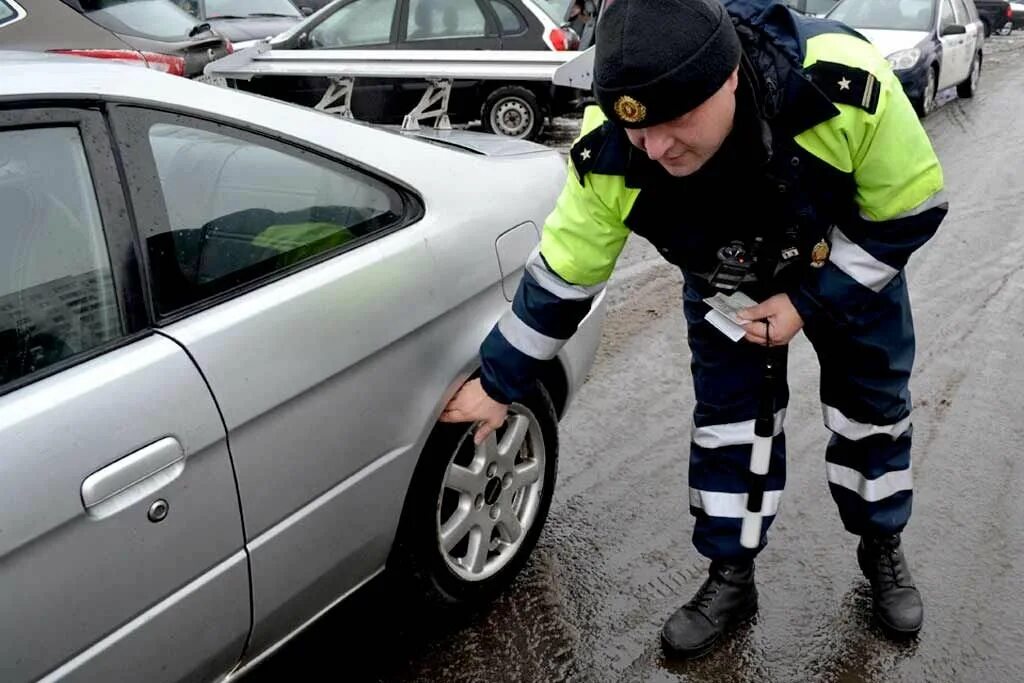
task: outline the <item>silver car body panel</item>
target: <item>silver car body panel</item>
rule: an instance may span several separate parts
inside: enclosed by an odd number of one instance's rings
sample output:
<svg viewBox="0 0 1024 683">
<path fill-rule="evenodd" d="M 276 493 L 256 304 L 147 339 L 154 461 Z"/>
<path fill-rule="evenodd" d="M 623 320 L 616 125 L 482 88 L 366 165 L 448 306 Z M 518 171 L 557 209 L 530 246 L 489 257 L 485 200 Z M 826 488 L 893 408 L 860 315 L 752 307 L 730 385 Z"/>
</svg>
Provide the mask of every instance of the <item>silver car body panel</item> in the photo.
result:
<svg viewBox="0 0 1024 683">
<path fill-rule="evenodd" d="M 81 652 L 89 651 L 62 668 L 64 675 L 77 680 L 114 680 L 91 673 L 131 671 L 125 657 L 139 665 L 140 675 L 164 671 L 169 681 L 229 667 L 241 652 L 249 626 L 249 580 L 237 558 L 243 547 L 240 513 L 223 427 L 207 386 L 181 347 L 159 335 L 152 335 L 0 398 L 0 571 L 0 660 L 5 681 L 36 679 Z M 88 515 L 80 491 L 91 475 L 172 434 L 186 454 L 180 475 L 102 520 Z M 117 638 L 99 641 L 171 595 L 168 618 L 137 621 L 129 643 Z M 157 525 L 147 520 L 148 507 L 158 497 L 169 503 L 169 515 Z M 203 591 L 180 592 L 181 586 L 197 581 L 206 587 Z M 135 652 L 146 642 L 165 645 L 145 651 Z M 175 649 L 166 649 L 168 634 L 174 635 Z M 229 560 L 237 571 L 222 570 Z"/>
<path fill-rule="evenodd" d="M 531 242 L 518 243 L 498 264 L 497 238 L 527 221 L 541 227 L 563 184 L 567 167 L 558 153 L 535 145 L 505 141 L 491 155 L 453 149 L 274 100 L 139 69 L 65 58 L 56 70 L 52 58 L 11 59 L 0 55 L 6 74 L 0 85 L 0 99 L 107 99 L 179 111 L 274 135 L 360 165 L 411 189 L 422 199 L 426 211 L 416 223 L 165 326 L 162 331 L 187 349 L 210 386 L 227 426 L 244 518 L 252 574 L 253 630 L 243 661 L 255 660 L 384 567 L 416 461 L 443 405 L 476 367 L 479 343 L 508 306 L 501 283 L 519 279 Z M 592 364 L 604 313 L 603 297 L 558 357 L 572 398 Z M 202 660 L 201 647 L 174 647 L 177 658 Z M 166 629 L 192 633 L 197 627 L 184 610 L 181 622 Z M 239 513 L 232 482 L 217 504 L 234 504 L 234 524 Z M 83 627 L 79 649 L 106 635 Z M 237 543 L 203 567 L 208 570 L 239 548 Z M 203 487 L 220 487 L 227 471 L 203 481 Z M 73 483 L 76 496 L 84 478 L 107 463 L 97 463 Z M 182 485 L 193 465 L 187 459 L 185 473 L 168 486 Z M 140 402 L 120 413 L 136 418 Z M 220 628 L 226 642 L 238 625 Z M 188 552 L 189 540 L 182 540 L 176 556 Z M 197 535 L 215 537 L 216 524 Z M 164 652 L 138 652 L 159 661 Z M 151 377 L 149 387 L 167 385 Z M 226 510 L 216 520 L 233 519 Z M 47 501 L 42 490 L 33 500 Z"/>
</svg>

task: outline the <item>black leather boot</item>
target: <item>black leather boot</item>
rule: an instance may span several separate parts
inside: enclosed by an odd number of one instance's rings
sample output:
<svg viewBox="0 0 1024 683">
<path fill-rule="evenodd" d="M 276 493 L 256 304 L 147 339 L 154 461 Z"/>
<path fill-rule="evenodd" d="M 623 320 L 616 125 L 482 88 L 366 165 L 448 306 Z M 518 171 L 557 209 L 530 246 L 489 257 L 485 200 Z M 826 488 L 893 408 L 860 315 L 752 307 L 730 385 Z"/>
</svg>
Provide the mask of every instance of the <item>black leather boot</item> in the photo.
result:
<svg viewBox="0 0 1024 683">
<path fill-rule="evenodd" d="M 675 612 L 664 625 L 661 636 L 663 645 L 669 654 L 685 658 L 696 658 L 709 652 L 723 634 L 754 615 L 757 610 L 757 592 L 754 581 L 753 562 L 742 565 L 712 562 L 708 578 L 691 600 Z"/>
<path fill-rule="evenodd" d="M 891 637 L 911 637 L 920 631 L 923 620 L 923 607 L 920 595 L 914 584 L 901 547 L 900 535 L 881 537 L 862 537 L 857 549 L 858 562 L 862 571 L 871 584 L 874 612 L 880 623 Z"/>
</svg>

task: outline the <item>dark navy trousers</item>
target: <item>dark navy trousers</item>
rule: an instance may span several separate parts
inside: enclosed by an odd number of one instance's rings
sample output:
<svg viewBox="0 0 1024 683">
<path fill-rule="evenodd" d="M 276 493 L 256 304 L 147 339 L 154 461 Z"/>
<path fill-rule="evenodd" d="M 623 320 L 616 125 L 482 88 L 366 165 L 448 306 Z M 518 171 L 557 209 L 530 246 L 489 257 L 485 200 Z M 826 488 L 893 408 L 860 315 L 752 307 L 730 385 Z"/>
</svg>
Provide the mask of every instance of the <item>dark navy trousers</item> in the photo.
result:
<svg viewBox="0 0 1024 683">
<path fill-rule="evenodd" d="M 910 391 L 908 386 L 915 350 L 913 324 L 904 273 L 899 273 L 865 308 L 837 324 L 822 320 L 803 328 L 818 357 L 821 371 L 820 396 L 825 425 L 832 433 L 825 455 L 827 483 L 845 529 L 856 535 L 900 533 L 909 519 L 912 504 Z M 739 544 L 740 529 L 748 491 L 748 472 L 766 349 L 743 340 L 732 342 L 703 318 L 708 310 L 699 292 L 689 284 L 684 287 L 684 306 L 696 399 L 689 462 L 689 503 L 694 520 L 693 545 L 708 559 L 748 559 L 766 545 L 768 531 L 778 511 L 786 477 L 784 420 L 789 394 L 786 378 L 787 347 L 775 347 L 775 434 L 763 506 L 764 516 L 760 548 L 751 551 Z"/>
</svg>

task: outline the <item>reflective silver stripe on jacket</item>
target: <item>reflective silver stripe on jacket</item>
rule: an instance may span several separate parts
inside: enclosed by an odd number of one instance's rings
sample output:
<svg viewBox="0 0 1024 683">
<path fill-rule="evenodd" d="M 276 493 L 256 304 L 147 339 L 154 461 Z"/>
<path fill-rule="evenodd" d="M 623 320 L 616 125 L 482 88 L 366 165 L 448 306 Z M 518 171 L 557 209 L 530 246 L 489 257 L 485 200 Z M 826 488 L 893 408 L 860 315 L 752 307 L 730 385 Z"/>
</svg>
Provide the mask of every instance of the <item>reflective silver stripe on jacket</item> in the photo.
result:
<svg viewBox="0 0 1024 683">
<path fill-rule="evenodd" d="M 737 445 L 753 445 L 755 420 L 746 420 L 746 421 L 692 428 L 691 439 L 698 446 L 711 449 Z M 775 413 L 773 436 L 777 436 L 782 432 L 786 411 L 784 407 Z"/>
<path fill-rule="evenodd" d="M 836 464 L 827 463 L 827 478 L 830 483 L 838 485 L 855 493 L 861 498 L 868 502 L 875 502 L 881 500 L 901 491 L 912 490 L 912 472 L 910 468 L 887 473 L 875 479 L 868 479 L 862 474 L 851 468 Z"/>
<path fill-rule="evenodd" d="M 898 274 L 898 270 L 877 259 L 850 239 L 837 227 L 833 227 L 830 231 L 831 243 L 830 261 L 838 268 L 860 284 L 876 292 L 880 291 Z"/>
<path fill-rule="evenodd" d="M 934 194 L 919 205 L 901 214 L 885 220 L 897 220 L 918 215 L 948 202 L 945 190 L 941 190 Z M 877 221 L 869 217 L 861 211 L 860 216 L 863 220 L 871 222 L 886 222 L 884 221 Z"/>
<path fill-rule="evenodd" d="M 607 283 L 605 282 L 590 286 L 575 285 L 566 281 L 548 267 L 540 254 L 540 246 L 538 245 L 531 254 L 527 262 L 526 269 L 542 288 L 561 299 L 568 300 L 584 300 L 597 295 L 604 289 Z"/>
<path fill-rule="evenodd" d="M 553 338 L 536 331 L 524 322 L 510 308 L 498 322 L 498 330 L 512 346 L 524 354 L 539 360 L 549 360 L 555 357 L 566 341 Z"/>
<path fill-rule="evenodd" d="M 728 493 L 702 490 L 690 488 L 689 493 L 691 506 L 705 511 L 709 516 L 725 518 L 744 518 L 746 510 L 748 493 Z M 768 516 L 777 514 L 782 493 L 781 489 L 771 491 L 765 491 L 762 504 L 762 514 Z"/>
<path fill-rule="evenodd" d="M 823 417 L 825 426 L 830 430 L 851 441 L 857 441 L 875 435 L 884 434 L 896 439 L 905 433 L 912 423 L 910 415 L 896 423 L 888 425 L 876 425 L 854 421 L 846 416 L 835 407 L 823 405 Z"/>
</svg>

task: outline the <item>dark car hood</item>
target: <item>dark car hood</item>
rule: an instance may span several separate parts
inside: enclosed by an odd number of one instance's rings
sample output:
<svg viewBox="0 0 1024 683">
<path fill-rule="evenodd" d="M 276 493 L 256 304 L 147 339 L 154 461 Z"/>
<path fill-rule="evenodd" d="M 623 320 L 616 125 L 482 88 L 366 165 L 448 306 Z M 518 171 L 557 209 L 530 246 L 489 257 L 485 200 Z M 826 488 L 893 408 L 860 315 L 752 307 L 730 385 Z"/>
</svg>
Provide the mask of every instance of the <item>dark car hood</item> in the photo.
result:
<svg viewBox="0 0 1024 683">
<path fill-rule="evenodd" d="M 212 19 L 206 20 L 213 28 L 217 32 L 233 42 L 239 42 L 251 40 L 259 40 L 276 35 L 292 27 L 299 21 L 300 17 L 291 18 L 279 17 L 252 17 L 243 19 Z"/>
</svg>

